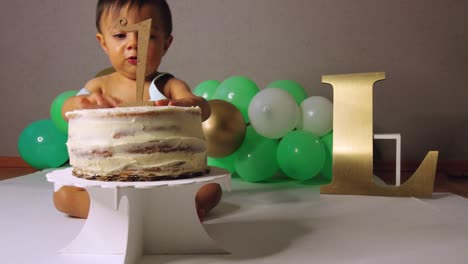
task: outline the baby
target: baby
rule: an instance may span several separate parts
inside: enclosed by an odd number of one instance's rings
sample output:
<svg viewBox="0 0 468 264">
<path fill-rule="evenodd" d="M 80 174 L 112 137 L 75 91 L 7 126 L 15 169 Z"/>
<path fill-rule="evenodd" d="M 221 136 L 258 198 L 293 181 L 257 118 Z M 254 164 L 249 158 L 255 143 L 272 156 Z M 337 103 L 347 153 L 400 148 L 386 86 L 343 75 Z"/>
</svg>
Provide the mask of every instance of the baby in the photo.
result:
<svg viewBox="0 0 468 264">
<path fill-rule="evenodd" d="M 63 106 L 62 113 L 78 109 L 105 108 L 116 107 L 123 104 L 136 102 L 136 83 L 138 36 L 137 32 L 123 32 L 116 22 L 118 18 L 125 18 L 129 25 L 138 23 L 148 19 L 152 19 L 148 49 L 143 101 L 154 101 L 154 106 L 199 106 L 202 111 L 202 119 L 206 120 L 210 114 L 210 107 L 206 100 L 193 94 L 186 83 L 167 73 L 159 73 L 158 69 L 162 59 L 173 41 L 172 32 L 172 19 L 171 12 L 166 0 L 98 0 L 96 13 L 97 39 L 110 61 L 115 72 L 102 76 L 96 77 L 87 82 L 84 88 L 75 96 L 68 99 Z M 85 189 L 69 186 L 63 186 L 54 193 L 54 204 L 58 210 L 74 217 L 87 218 L 90 202 L 88 194 Z M 201 221 L 207 213 L 218 204 L 221 198 L 222 192 L 219 184 L 207 184 L 199 190 L 196 196 L 197 211 Z"/>
</svg>

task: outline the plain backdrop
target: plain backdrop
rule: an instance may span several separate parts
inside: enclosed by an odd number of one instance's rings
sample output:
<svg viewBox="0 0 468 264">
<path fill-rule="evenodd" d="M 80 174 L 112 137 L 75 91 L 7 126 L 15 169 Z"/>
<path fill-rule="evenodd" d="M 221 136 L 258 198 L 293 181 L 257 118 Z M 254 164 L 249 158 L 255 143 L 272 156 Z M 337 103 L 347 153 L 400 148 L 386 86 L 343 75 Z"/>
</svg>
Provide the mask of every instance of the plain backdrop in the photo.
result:
<svg viewBox="0 0 468 264">
<path fill-rule="evenodd" d="M 201 81 L 211 79 L 222 80 L 233 75 L 241 75 L 251 78 L 262 88 L 274 80 L 289 79 L 297 81 L 305 87 L 309 96 L 320 95 L 333 100 L 332 87 L 321 83 L 321 75 L 385 71 L 387 79 L 374 85 L 374 133 L 402 133 L 402 160 L 421 160 L 429 150 L 440 150 L 440 159 L 461 160 L 468 158 L 468 80 L 468 22 L 467 18 L 468 0 L 313 0 L 169 0 L 174 20 L 174 42 L 159 70 L 170 72 L 184 80 L 193 88 Z M 0 116 L 1 120 L 0 156 L 19 156 L 17 145 L 19 134 L 31 122 L 49 117 L 50 104 L 57 95 L 66 90 L 78 90 L 96 73 L 109 65 L 95 38 L 96 31 L 94 21 L 96 0 L 17 0 L 3 2 L 0 24 L 2 35 L 0 42 L 2 55 Z M 383 158 L 394 159 L 393 143 L 378 143 Z"/>
</svg>

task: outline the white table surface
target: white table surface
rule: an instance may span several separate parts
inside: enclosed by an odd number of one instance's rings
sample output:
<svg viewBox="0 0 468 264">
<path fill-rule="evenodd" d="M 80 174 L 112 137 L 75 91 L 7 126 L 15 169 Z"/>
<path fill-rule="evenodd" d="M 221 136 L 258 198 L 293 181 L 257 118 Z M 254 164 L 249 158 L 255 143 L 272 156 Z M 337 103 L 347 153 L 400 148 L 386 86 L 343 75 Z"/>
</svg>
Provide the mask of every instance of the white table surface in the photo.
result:
<svg viewBox="0 0 468 264">
<path fill-rule="evenodd" d="M 318 186 L 306 186 L 292 182 L 287 183 L 249 184 L 234 178 L 232 182 L 232 192 L 224 194 L 222 202 L 213 212 L 204 225 L 209 234 L 231 253 L 227 255 L 172 255 L 146 256 L 140 263 L 340 263 L 468 263 L 468 200 L 452 194 L 434 194 L 434 199 L 399 198 L 355 196 L 319 195 Z M 56 211 L 52 202 L 53 185 L 46 180 L 44 171 L 0 182 L 0 263 L 10 264 L 25 263 L 122 263 L 123 258 L 119 255 L 58 255 L 58 251 L 64 247 L 78 234 L 85 220 L 67 217 Z"/>
</svg>

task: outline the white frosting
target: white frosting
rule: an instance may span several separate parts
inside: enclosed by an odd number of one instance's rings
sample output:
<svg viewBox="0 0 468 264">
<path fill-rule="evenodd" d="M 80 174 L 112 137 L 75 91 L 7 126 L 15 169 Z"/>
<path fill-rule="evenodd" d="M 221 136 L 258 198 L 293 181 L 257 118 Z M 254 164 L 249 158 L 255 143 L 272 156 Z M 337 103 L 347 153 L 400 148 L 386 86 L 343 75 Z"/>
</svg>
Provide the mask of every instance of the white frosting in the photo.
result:
<svg viewBox="0 0 468 264">
<path fill-rule="evenodd" d="M 114 108 L 86 110 L 77 110 L 67 113 L 69 120 L 69 136 L 67 144 L 69 151 L 71 165 L 89 174 L 104 175 L 114 175 L 125 170 L 150 171 L 152 176 L 175 176 L 179 174 L 196 171 L 201 171 L 207 168 L 206 161 L 206 145 L 203 134 L 201 122 L 201 110 L 197 107 L 178 107 L 168 106 L 162 107 L 145 106 L 141 107 Z"/>
</svg>

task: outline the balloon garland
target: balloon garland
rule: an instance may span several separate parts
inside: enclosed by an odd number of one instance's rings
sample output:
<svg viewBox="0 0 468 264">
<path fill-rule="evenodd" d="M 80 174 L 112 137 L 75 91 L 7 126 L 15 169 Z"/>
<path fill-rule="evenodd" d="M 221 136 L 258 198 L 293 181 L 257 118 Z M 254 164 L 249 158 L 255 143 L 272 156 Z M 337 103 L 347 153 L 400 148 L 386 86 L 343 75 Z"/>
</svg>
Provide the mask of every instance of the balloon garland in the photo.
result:
<svg viewBox="0 0 468 264">
<path fill-rule="evenodd" d="M 243 76 L 232 76 L 221 82 L 214 80 L 202 81 L 194 90 L 194 94 L 204 97 L 211 104 L 215 101 L 223 100 L 225 104 L 217 106 L 214 112 L 232 112 L 233 105 L 244 118 L 244 125 L 237 121 L 229 122 L 233 126 L 238 126 L 237 131 L 245 130 L 241 144 L 234 148 L 237 144 L 232 143 L 242 134 L 231 132 L 237 129 L 230 127 L 225 134 L 221 125 L 216 126 L 213 122 L 227 122 L 210 120 L 210 125 L 203 126 L 208 146 L 216 144 L 217 153 L 225 152 L 221 155 L 208 153 L 208 165 L 223 168 L 249 182 L 266 182 L 279 172 L 294 180 L 305 181 L 316 178 L 321 178 L 326 181 L 331 181 L 332 175 L 332 136 L 333 104 L 326 97 L 314 96 L 308 98 L 304 88 L 297 82 L 290 80 L 280 80 L 272 82 L 264 89 L 260 90 L 253 80 Z M 226 144 L 214 139 L 223 137 Z M 217 133 L 217 138 L 211 135 Z"/>
</svg>

